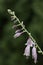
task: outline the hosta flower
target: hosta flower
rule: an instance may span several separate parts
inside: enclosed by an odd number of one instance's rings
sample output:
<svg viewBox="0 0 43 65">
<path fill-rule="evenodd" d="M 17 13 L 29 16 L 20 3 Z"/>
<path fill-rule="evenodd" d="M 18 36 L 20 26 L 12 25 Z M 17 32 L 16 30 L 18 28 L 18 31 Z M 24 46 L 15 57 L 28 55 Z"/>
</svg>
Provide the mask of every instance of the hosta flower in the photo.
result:
<svg viewBox="0 0 43 65">
<path fill-rule="evenodd" d="M 24 54 L 26 57 L 30 56 L 30 47 L 34 44 L 32 40 L 31 39 L 30 37 L 27 41 L 28 42 L 24 45 L 27 45 L 25 49 Z"/>
<path fill-rule="evenodd" d="M 26 57 L 30 56 L 30 46 L 28 44 L 25 49 L 24 54 Z"/>
<path fill-rule="evenodd" d="M 35 44 L 31 39 L 30 37 L 27 41 L 28 42 L 24 45 L 27 45 L 25 49 L 24 54 L 26 57 L 30 56 L 30 47 L 34 47 L 32 49 L 32 58 L 34 59 L 34 63 L 38 62 L 37 61 L 37 54 L 35 46 Z"/>
<path fill-rule="evenodd" d="M 28 42 L 24 45 L 30 45 L 31 47 L 36 44 L 30 39 L 32 38 L 30 38 L 26 41 Z"/>
<path fill-rule="evenodd" d="M 34 63 L 38 62 L 37 61 L 37 54 L 35 46 L 32 48 L 32 58 L 34 59 Z"/>
<path fill-rule="evenodd" d="M 15 34 L 14 37 L 15 38 L 19 37 L 23 32 L 19 32 Z"/>
<path fill-rule="evenodd" d="M 21 31 L 20 29 L 19 29 L 14 32 L 17 33 Z"/>
</svg>

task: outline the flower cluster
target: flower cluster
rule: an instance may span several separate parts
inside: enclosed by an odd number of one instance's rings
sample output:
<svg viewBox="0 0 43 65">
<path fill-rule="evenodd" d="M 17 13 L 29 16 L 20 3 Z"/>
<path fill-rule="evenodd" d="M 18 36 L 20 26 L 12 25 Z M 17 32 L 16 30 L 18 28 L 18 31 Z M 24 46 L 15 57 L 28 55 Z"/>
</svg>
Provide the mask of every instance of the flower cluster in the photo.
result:
<svg viewBox="0 0 43 65">
<path fill-rule="evenodd" d="M 21 26 L 23 28 L 19 29 L 16 29 L 14 36 L 14 38 L 16 38 L 20 36 L 22 34 L 27 31 L 25 28 L 24 24 L 23 26 L 23 21 L 20 23 L 19 20 L 15 15 L 15 13 L 10 10 L 7 11 L 11 14 L 11 20 L 15 22 L 14 23 L 14 26 L 13 24 L 12 28 L 17 28 L 15 27 Z M 24 53 L 24 55 L 28 58 L 30 55 L 30 47 L 34 47 L 32 49 L 32 58 L 34 59 L 34 63 L 38 62 L 37 61 L 37 54 L 35 46 L 35 44 L 30 37 L 27 41 L 26 45 L 25 43 L 26 47 Z M 18 20 L 19 23 L 17 24 L 16 25 L 15 23 L 17 23 Z"/>
<path fill-rule="evenodd" d="M 37 54 L 35 46 L 35 44 L 31 39 L 30 37 L 27 41 L 26 45 L 25 43 L 26 47 L 24 53 L 24 55 L 28 58 L 30 55 L 30 47 L 32 47 L 32 58 L 34 59 L 34 63 L 38 62 L 37 61 Z"/>
<path fill-rule="evenodd" d="M 37 62 L 37 51 L 36 50 L 37 47 L 39 51 L 38 51 L 38 53 L 42 53 L 43 54 L 43 52 L 40 47 L 38 46 L 38 44 L 36 43 L 35 39 L 32 36 L 27 30 L 25 27 L 23 23 L 23 21 L 21 23 L 20 20 L 15 16 L 15 12 L 14 11 L 12 11 L 10 9 L 8 9 L 8 13 L 11 14 L 11 20 L 14 21 L 14 25 L 12 26 L 12 28 L 15 28 L 21 26 L 21 28 L 16 29 L 15 34 L 14 34 L 14 38 L 16 38 L 18 37 L 25 32 L 29 35 L 29 37 L 25 45 L 26 45 L 25 51 L 24 51 L 24 54 L 28 58 L 30 56 L 30 47 L 32 47 L 32 57 L 34 59 L 34 63 L 36 63 Z M 17 23 L 18 22 L 18 23 Z M 17 24 L 16 23 L 17 23 Z"/>
</svg>

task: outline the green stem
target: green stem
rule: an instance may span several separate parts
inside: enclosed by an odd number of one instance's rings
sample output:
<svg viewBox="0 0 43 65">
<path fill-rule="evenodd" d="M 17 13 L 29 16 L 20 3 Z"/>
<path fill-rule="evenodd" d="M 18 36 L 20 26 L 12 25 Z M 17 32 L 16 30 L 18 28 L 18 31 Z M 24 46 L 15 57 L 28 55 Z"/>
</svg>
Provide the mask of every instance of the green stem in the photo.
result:
<svg viewBox="0 0 43 65">
<path fill-rule="evenodd" d="M 43 52 L 39 46 L 36 42 L 34 38 L 32 37 L 31 33 L 28 32 L 26 28 L 25 28 L 23 24 L 21 24 L 21 26 L 29 36 L 36 45 L 36 46 L 40 52 L 40 54 L 41 52 L 43 56 Z M 17 20 L 19 24 L 21 23 L 19 19 L 16 17 Z"/>
<path fill-rule="evenodd" d="M 24 32 L 26 32 L 32 40 L 36 45 L 36 48 L 38 48 L 39 52 L 42 53 L 43 56 L 43 52 L 35 40 L 32 36 L 31 33 L 28 32 L 28 31 L 20 21 L 15 15 L 15 14 L 14 10 L 13 12 L 9 9 L 8 8 L 8 13 L 14 16 L 14 20 L 16 18 L 18 22 L 24 30 Z"/>
</svg>

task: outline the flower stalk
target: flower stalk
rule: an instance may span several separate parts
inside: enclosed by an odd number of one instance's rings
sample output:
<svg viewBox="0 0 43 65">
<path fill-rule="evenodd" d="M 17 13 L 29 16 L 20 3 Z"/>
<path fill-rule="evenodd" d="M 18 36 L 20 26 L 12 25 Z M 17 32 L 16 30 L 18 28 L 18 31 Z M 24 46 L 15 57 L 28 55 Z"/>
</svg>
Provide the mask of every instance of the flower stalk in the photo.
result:
<svg viewBox="0 0 43 65">
<path fill-rule="evenodd" d="M 32 33 L 29 33 L 27 29 L 25 27 L 22 20 L 22 22 L 20 22 L 20 21 L 17 16 L 16 16 L 14 11 L 12 11 L 9 9 L 8 8 L 8 13 L 12 15 L 13 15 L 14 20 L 16 17 L 16 21 L 17 20 L 19 24 L 16 26 L 19 26 L 20 25 L 24 31 L 25 32 L 28 34 L 31 39 L 35 44 L 35 46 L 38 50 L 38 53 L 41 53 L 43 56 L 43 52 L 39 46 L 36 41 L 31 34 Z"/>
</svg>

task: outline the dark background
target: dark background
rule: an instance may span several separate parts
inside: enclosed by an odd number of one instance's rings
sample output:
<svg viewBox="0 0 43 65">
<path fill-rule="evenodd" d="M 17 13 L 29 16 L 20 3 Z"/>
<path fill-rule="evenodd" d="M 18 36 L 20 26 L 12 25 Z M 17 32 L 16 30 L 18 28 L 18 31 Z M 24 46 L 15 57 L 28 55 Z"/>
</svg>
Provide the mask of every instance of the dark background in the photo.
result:
<svg viewBox="0 0 43 65">
<path fill-rule="evenodd" d="M 27 60 L 25 56 L 23 56 L 24 51 L 25 47 L 25 44 L 27 40 L 28 36 L 26 33 L 20 36 L 19 38 L 15 39 L 13 37 L 15 31 L 16 30 L 12 29 L 13 22 L 11 22 L 10 16 L 7 11 L 7 9 L 10 9 L 15 11 L 16 15 L 17 16 L 19 16 L 17 17 L 21 20 L 19 21 L 24 21 L 24 23 L 26 27 L 26 29 L 30 32 L 31 32 L 32 35 L 36 40 L 38 44 L 41 48 L 43 51 L 43 0 L 0 0 L 0 65 L 34 65 L 33 59 L 32 59 L 30 55 L 30 58 Z M 36 65 L 43 65 L 43 55 L 42 54 L 38 54 L 38 61 Z"/>
</svg>

